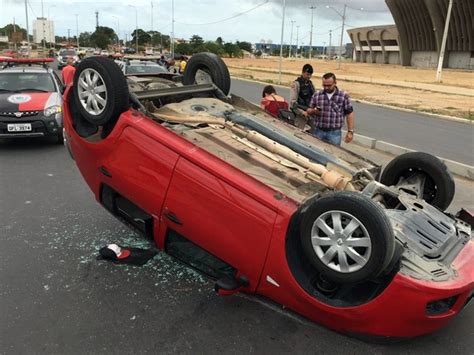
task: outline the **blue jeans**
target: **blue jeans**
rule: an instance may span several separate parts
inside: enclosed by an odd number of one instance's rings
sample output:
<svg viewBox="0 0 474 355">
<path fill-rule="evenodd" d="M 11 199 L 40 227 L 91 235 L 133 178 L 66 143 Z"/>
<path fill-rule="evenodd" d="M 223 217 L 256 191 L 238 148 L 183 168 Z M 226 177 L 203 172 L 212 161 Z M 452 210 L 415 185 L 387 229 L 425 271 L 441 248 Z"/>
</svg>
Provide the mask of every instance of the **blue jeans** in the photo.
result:
<svg viewBox="0 0 474 355">
<path fill-rule="evenodd" d="M 317 128 L 315 128 L 313 135 L 318 138 L 324 141 L 334 145 L 341 145 L 341 140 L 342 136 L 341 134 L 341 130 L 339 129 L 328 131 L 324 131 Z"/>
</svg>

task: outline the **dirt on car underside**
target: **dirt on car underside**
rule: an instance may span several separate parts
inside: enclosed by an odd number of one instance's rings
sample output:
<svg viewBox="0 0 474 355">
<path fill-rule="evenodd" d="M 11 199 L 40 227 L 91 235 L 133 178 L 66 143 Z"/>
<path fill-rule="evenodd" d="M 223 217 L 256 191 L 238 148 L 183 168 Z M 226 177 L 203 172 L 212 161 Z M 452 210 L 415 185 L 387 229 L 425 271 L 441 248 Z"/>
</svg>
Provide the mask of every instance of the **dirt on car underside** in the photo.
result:
<svg viewBox="0 0 474 355">
<path fill-rule="evenodd" d="M 358 190 L 358 185 L 352 179 L 355 172 L 364 169 L 378 170 L 377 166 L 340 148 L 318 141 L 310 135 L 270 117 L 266 114 L 255 110 L 249 112 L 248 107 L 239 106 L 239 99 L 235 98 L 230 104 L 214 98 L 196 98 L 166 105 L 158 109 L 149 104 L 148 109 L 154 119 L 196 145 L 218 157 L 256 179 L 300 203 L 310 196 L 327 189 L 342 190 Z M 316 145 L 323 155 L 335 157 L 332 161 L 321 164 L 299 154 L 266 136 L 242 124 L 234 122 L 230 117 L 236 117 L 242 120 L 248 118 L 253 122 L 261 123 L 281 135 L 303 145 Z"/>
</svg>

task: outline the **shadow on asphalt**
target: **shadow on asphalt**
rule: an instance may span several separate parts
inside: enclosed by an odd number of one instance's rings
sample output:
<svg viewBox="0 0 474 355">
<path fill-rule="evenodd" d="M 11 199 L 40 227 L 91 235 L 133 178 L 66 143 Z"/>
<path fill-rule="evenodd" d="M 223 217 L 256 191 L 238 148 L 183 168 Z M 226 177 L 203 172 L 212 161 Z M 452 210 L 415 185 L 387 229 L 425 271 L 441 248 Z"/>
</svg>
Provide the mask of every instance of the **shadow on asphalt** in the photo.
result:
<svg viewBox="0 0 474 355">
<path fill-rule="evenodd" d="M 23 150 L 28 151 L 32 149 L 38 150 L 39 149 L 55 149 L 65 147 L 61 144 L 57 143 L 55 137 L 46 137 L 42 138 L 34 138 L 36 139 L 26 138 L 4 139 L 0 139 L 0 149 L 5 150 Z"/>
</svg>

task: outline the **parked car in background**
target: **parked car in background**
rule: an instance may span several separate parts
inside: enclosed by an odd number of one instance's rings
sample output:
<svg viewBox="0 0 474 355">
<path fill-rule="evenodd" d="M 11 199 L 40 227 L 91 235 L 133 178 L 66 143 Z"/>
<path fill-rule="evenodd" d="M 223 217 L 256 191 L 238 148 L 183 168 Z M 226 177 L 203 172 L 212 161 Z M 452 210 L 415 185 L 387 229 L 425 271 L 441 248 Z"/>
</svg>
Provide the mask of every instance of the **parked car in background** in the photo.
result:
<svg viewBox="0 0 474 355">
<path fill-rule="evenodd" d="M 16 51 L 12 49 L 4 49 L 6 50 L 2 50 L 2 53 L 1 51 L 0 56 L 4 57 L 15 58 L 19 57 L 19 53 Z"/>
<path fill-rule="evenodd" d="M 0 138 L 9 139 L 22 137 L 27 138 L 52 136 L 59 143 L 63 143 L 62 98 L 63 84 L 54 71 L 45 64 L 55 61 L 51 58 L 39 59 L 0 59 L 0 65 L 4 65 L 0 72 Z"/>
<path fill-rule="evenodd" d="M 130 47 L 127 47 L 123 49 L 123 53 L 126 54 L 135 54 L 136 52 L 136 50 L 135 49 Z"/>
<path fill-rule="evenodd" d="M 58 59 L 58 69 L 60 70 L 65 66 L 67 65 L 67 59 L 68 57 L 72 57 L 75 64 L 79 61 L 79 56 L 77 55 L 77 51 L 73 48 L 69 48 L 67 49 L 61 49 L 58 54 L 57 61 Z"/>
<path fill-rule="evenodd" d="M 108 56 L 109 54 L 108 50 L 104 50 L 106 49 L 102 50 L 101 49 L 100 54 L 102 56 Z"/>
<path fill-rule="evenodd" d="M 261 295 L 332 329 L 349 334 L 382 337 L 410 337 L 433 332 L 447 325 L 472 299 L 474 286 L 474 243 L 472 239 L 473 217 L 463 209 L 454 214 L 444 212 L 454 197 L 455 183 L 445 164 L 435 157 L 421 152 L 408 153 L 395 158 L 384 168 L 343 148 L 325 143 L 282 120 L 273 117 L 241 98 L 230 94 L 230 75 L 225 63 L 212 53 L 198 53 L 190 58 L 180 82 L 149 75 L 122 75 L 121 69 L 109 58 L 89 57 L 78 65 L 73 86 L 64 95 L 66 143 L 81 173 L 98 201 L 117 218 L 154 241 L 157 247 L 215 280 L 215 290 L 220 296 L 242 292 Z"/>
<path fill-rule="evenodd" d="M 159 57 L 154 58 L 146 57 L 139 57 L 127 58 L 126 56 L 116 61 L 116 63 L 121 69 L 125 75 L 144 76 L 142 75 L 155 76 L 153 75 L 160 76 L 171 78 L 178 75 L 169 72 L 167 68 L 158 64 Z"/>
</svg>

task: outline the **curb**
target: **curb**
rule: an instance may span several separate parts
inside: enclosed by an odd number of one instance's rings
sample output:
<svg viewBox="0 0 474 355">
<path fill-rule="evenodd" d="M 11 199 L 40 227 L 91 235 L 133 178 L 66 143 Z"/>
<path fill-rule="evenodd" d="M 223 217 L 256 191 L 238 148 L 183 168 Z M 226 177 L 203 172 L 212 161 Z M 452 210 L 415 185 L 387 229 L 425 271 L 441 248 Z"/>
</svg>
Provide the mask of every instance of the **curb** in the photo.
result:
<svg viewBox="0 0 474 355">
<path fill-rule="evenodd" d="M 414 152 L 415 150 L 393 144 L 383 141 L 381 141 L 368 137 L 362 135 L 354 134 L 353 143 L 361 146 L 380 151 L 396 156 L 406 153 L 410 152 Z M 437 157 L 442 161 L 443 161 L 451 172 L 456 175 L 466 178 L 470 180 L 474 180 L 474 166 L 472 166 L 440 157 Z"/>
</svg>

